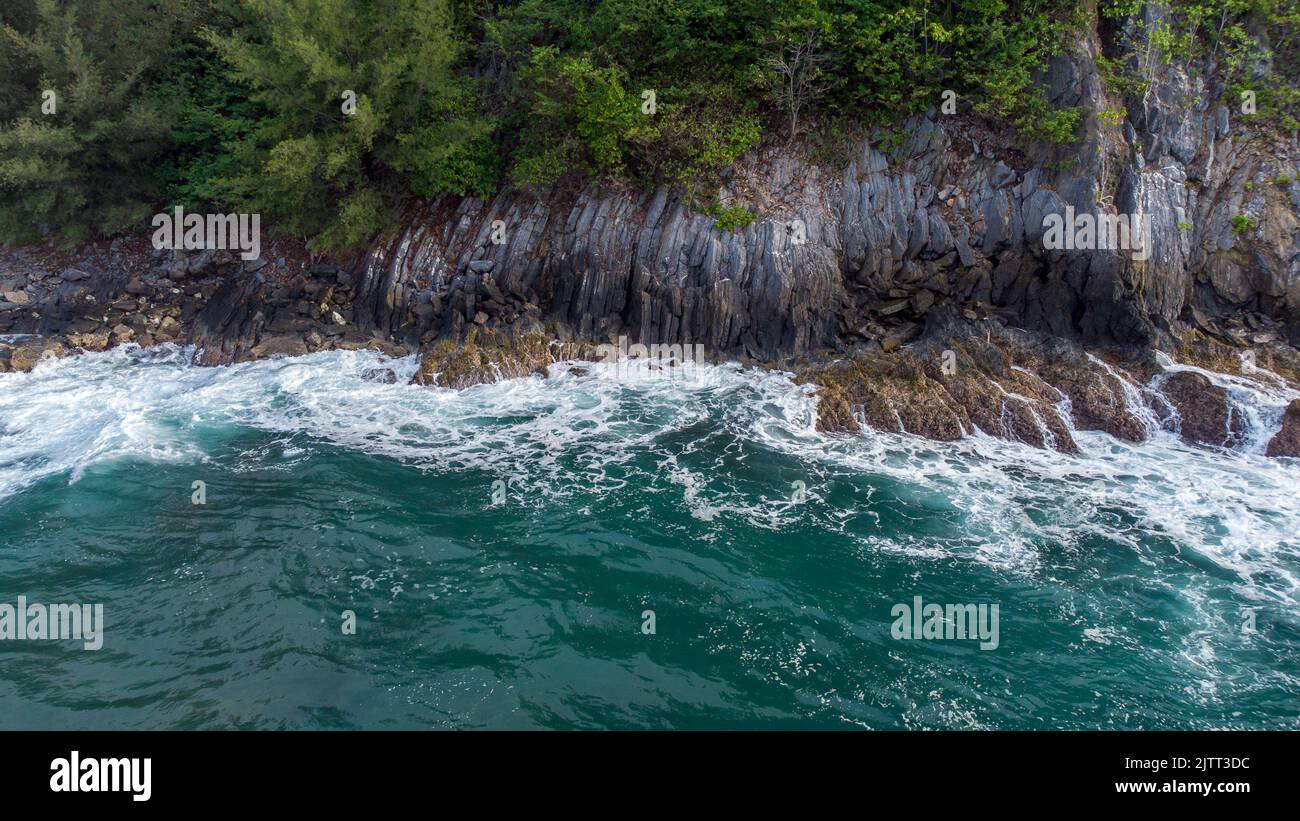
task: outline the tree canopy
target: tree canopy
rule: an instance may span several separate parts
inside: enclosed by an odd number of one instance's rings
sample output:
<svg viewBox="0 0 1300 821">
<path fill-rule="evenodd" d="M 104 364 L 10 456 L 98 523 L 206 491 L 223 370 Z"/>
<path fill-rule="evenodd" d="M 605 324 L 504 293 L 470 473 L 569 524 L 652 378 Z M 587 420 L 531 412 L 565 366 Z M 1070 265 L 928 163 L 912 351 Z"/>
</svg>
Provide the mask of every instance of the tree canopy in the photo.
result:
<svg viewBox="0 0 1300 821">
<path fill-rule="evenodd" d="M 5 0 L 0 18 L 0 242 L 70 242 L 137 228 L 155 211 L 175 205 L 260 212 L 275 229 L 313 239 L 325 250 L 360 246 L 391 223 L 403 197 L 447 194 L 487 196 L 503 186 L 549 186 L 566 179 L 621 177 L 640 185 L 673 184 L 707 196 L 720 171 L 765 139 L 795 140 L 825 132 L 839 122 L 882 125 L 938 106 L 945 90 L 958 94 L 966 111 L 1012 130 L 1023 140 L 1068 144 L 1079 138 L 1080 109 L 1054 109 L 1044 96 L 1043 69 L 1095 7 L 1079 0 L 218 0 Z M 1300 99 L 1296 36 L 1299 11 L 1283 0 L 1168 0 L 1169 13 L 1146 32 L 1138 0 L 1100 0 L 1098 11 L 1123 44 L 1153 43 L 1159 60 L 1215 64 L 1225 97 L 1247 86 L 1259 89 L 1260 117 L 1293 131 Z M 1132 51 L 1101 59 L 1104 76 L 1124 93 L 1141 93 L 1145 65 L 1134 44 Z"/>
</svg>

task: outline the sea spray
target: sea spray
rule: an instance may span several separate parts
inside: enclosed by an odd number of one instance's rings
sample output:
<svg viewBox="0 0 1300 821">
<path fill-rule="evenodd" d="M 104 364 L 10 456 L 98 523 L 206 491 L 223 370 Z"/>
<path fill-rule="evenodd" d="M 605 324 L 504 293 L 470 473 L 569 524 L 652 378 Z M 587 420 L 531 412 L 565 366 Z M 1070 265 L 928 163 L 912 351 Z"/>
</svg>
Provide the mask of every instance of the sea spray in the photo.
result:
<svg viewBox="0 0 1300 821">
<path fill-rule="evenodd" d="M 103 725 L 149 727 L 179 715 L 192 726 L 683 726 L 879 726 L 916 727 L 1282 726 L 1300 688 L 1295 616 L 1300 573 L 1300 465 L 1255 454 L 1190 447 L 1164 431 L 1138 444 L 1080 431 L 1076 457 L 976 434 L 952 443 L 869 429 L 858 436 L 822 436 L 813 426 L 816 392 L 785 374 L 725 364 L 700 366 L 697 380 L 627 381 L 606 363 L 458 391 L 407 385 L 416 359 L 338 351 L 214 368 L 196 366 L 189 350 L 119 348 L 0 378 L 0 590 L 50 579 L 114 610 L 113 653 L 95 654 L 96 670 L 63 690 L 16 686 L 14 715 L 76 715 Z M 921 578 L 927 603 L 990 603 L 1032 630 L 1000 631 L 998 651 L 968 653 L 940 642 L 891 642 L 891 605 L 910 601 Z M 339 636 L 338 613 L 362 613 L 355 636 Z M 392 385 L 367 380 L 363 374 L 381 366 L 397 375 Z M 205 482 L 207 504 L 192 504 L 193 482 Z M 0 664 L 0 682 L 31 673 Z M 174 681 L 193 678 L 203 688 L 178 692 Z M 642 633 L 645 611 L 655 612 L 655 633 Z M 303 688 L 304 675 L 339 685 Z M 129 705 L 110 695 L 130 685 Z M 1035 700 L 1016 682 L 1035 681 Z"/>
</svg>

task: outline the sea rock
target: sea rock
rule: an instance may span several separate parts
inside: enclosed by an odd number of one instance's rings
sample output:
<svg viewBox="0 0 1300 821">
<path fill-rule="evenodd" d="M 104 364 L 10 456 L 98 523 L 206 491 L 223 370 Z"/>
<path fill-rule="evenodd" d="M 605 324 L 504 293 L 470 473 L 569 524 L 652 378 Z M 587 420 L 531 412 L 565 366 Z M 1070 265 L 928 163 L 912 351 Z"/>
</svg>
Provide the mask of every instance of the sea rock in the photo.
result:
<svg viewBox="0 0 1300 821">
<path fill-rule="evenodd" d="M 1285 411 L 1281 428 L 1278 433 L 1274 435 L 1267 445 L 1266 455 L 1272 457 L 1300 457 L 1300 399 L 1295 399 L 1290 402 Z"/>
<path fill-rule="evenodd" d="M 1070 361 L 1045 361 L 1037 372 L 1046 381 L 1069 398 L 1073 423 L 1077 430 L 1102 431 L 1124 441 L 1137 442 L 1144 440 L 1149 432 L 1129 405 L 1122 380 L 1128 379 L 1127 374 L 1114 375 L 1084 359 L 1077 359 Z"/>
<path fill-rule="evenodd" d="M 372 338 L 365 340 L 342 340 L 337 343 L 336 347 L 343 350 L 367 350 L 377 352 L 391 358 L 401 358 L 407 356 L 411 351 L 398 344 L 382 339 Z"/>
<path fill-rule="evenodd" d="M 84 333 L 66 335 L 69 346 L 91 352 L 102 352 L 108 348 L 110 340 L 109 332 L 103 329 Z"/>
<path fill-rule="evenodd" d="M 987 339 L 970 328 L 949 329 L 943 335 L 932 334 L 912 349 L 896 351 L 866 351 L 819 366 L 798 370 L 798 380 L 818 385 L 818 428 L 825 432 L 857 432 L 861 423 L 874 429 L 912 434 L 942 441 L 953 441 L 982 430 L 987 435 L 1068 453 L 1077 453 L 1077 445 L 1057 406 L 1063 394 L 1035 374 L 1014 366 L 1017 359 L 1030 360 L 1031 347 L 1021 340 L 988 331 Z"/>
<path fill-rule="evenodd" d="M 256 360 L 279 356 L 302 356 L 308 353 L 307 345 L 301 337 L 291 336 L 273 336 L 262 340 L 249 351 L 245 358 L 249 360 Z"/>
<path fill-rule="evenodd" d="M 419 369 L 411 384 L 432 385 L 460 390 L 475 385 L 536 374 L 545 375 L 552 360 L 549 337 L 540 331 L 509 333 L 474 326 L 463 341 L 442 340 L 423 356 Z"/>
<path fill-rule="evenodd" d="M 1168 375 L 1159 385 L 1161 393 L 1173 405 L 1181 420 L 1179 430 L 1181 438 L 1187 443 L 1216 447 L 1230 447 L 1240 441 L 1244 433 L 1244 420 L 1232 411 L 1227 391 L 1214 385 L 1204 375 L 1188 371 L 1180 371 Z"/>
<path fill-rule="evenodd" d="M 48 339 L 25 340 L 18 344 L 11 350 L 9 358 L 9 365 L 12 370 L 20 372 L 30 372 L 42 361 L 66 355 L 67 349 L 60 341 Z"/>
</svg>

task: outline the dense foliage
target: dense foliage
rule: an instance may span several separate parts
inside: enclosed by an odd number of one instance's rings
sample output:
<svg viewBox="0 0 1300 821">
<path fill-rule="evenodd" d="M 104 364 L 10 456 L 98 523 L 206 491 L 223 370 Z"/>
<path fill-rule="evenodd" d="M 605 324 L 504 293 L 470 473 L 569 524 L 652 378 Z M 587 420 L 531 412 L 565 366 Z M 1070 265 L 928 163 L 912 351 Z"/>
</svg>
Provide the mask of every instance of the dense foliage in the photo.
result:
<svg viewBox="0 0 1300 821">
<path fill-rule="evenodd" d="M 11 2 L 0 8 L 0 101 L 6 106 L 0 122 L 0 239 L 23 242 L 49 237 L 66 243 L 122 230 L 145 221 L 162 191 L 150 168 L 155 159 L 167 151 L 171 104 L 163 90 L 170 44 L 194 27 L 185 10 L 170 4 L 123 3 L 112 0 L 83 0 L 74 4 L 45 0 Z"/>
<path fill-rule="evenodd" d="M 1085 111 L 1053 108 L 1045 97 L 1041 71 L 1093 7 L 1075 0 L 179 0 L 4 0 L 0 22 L 0 241 L 73 241 L 139 226 L 152 211 L 171 205 L 261 212 L 270 224 L 332 248 L 360 245 L 391 222 L 394 208 L 405 195 L 488 195 L 502 185 L 546 185 L 616 175 L 643 185 L 669 183 L 691 189 L 708 208 L 718 172 L 762 141 L 823 137 L 840 123 L 883 124 L 938 106 L 945 91 L 955 92 L 960 109 L 1015 130 L 1023 140 L 1071 144 Z M 1146 22 L 1139 0 L 1100 0 L 1102 17 L 1119 23 L 1124 41 L 1155 46 L 1103 59 L 1103 72 L 1120 93 L 1141 93 L 1152 59 L 1216 65 L 1229 95 L 1268 71 L 1275 81 L 1258 84 L 1260 112 L 1282 128 L 1295 129 L 1298 12 L 1283 0 L 1169 0 L 1158 22 Z"/>
</svg>

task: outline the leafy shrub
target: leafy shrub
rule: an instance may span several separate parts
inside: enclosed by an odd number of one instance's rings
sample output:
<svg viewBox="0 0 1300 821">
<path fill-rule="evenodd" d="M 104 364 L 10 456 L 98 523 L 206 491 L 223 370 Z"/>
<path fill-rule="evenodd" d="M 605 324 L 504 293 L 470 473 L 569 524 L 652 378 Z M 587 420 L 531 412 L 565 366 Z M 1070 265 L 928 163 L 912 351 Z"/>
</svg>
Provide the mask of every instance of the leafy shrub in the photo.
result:
<svg viewBox="0 0 1300 821">
<path fill-rule="evenodd" d="M 714 228 L 720 231 L 728 232 L 742 229 L 754 221 L 754 214 L 748 209 L 742 206 L 736 206 L 728 208 L 717 208 Z"/>
<path fill-rule="evenodd" d="M 22 243 L 46 238 L 67 244 L 145 224 L 161 189 L 150 170 L 155 159 L 166 150 L 173 114 L 154 83 L 173 50 L 172 43 L 193 24 L 184 10 L 164 14 L 153 2 L 129 3 L 94 0 L 65 5 L 49 1 L 8 0 L 0 10 L 0 53 L 8 71 L 0 80 L 0 96 L 14 108 L 6 108 L 0 126 L 0 239 Z M 52 101 L 52 113 L 41 106 Z"/>
<path fill-rule="evenodd" d="M 283 231 L 318 237 L 324 249 L 359 246 L 391 222 L 394 202 L 406 193 L 488 193 L 493 176 L 483 140 L 492 132 L 490 122 L 477 115 L 472 85 L 455 71 L 465 46 L 455 36 L 448 0 L 374 0 L 364 4 L 341 0 L 241 0 L 249 21 L 228 34 L 208 28 L 206 38 L 231 68 L 231 79 L 252 89 L 250 97 L 265 112 L 248 135 L 231 148 L 231 173 L 218 184 L 224 197 L 244 209 L 260 212 Z M 345 92 L 355 93 L 355 111 L 344 112 Z"/>
</svg>

